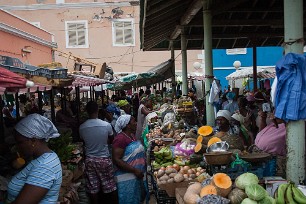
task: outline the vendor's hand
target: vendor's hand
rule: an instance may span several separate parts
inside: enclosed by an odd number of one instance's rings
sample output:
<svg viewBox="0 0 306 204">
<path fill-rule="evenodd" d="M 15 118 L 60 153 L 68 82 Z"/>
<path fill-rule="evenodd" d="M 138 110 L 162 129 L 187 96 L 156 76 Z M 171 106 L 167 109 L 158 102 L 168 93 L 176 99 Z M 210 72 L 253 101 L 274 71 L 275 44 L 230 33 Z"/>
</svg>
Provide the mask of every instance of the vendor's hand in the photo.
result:
<svg viewBox="0 0 306 204">
<path fill-rule="evenodd" d="M 262 118 L 267 118 L 267 113 L 262 111 L 259 111 L 258 113 L 258 117 L 259 116 Z"/>
<path fill-rule="evenodd" d="M 142 179 L 144 175 L 142 171 L 138 169 L 135 169 L 134 172 L 133 172 L 138 179 Z"/>
</svg>

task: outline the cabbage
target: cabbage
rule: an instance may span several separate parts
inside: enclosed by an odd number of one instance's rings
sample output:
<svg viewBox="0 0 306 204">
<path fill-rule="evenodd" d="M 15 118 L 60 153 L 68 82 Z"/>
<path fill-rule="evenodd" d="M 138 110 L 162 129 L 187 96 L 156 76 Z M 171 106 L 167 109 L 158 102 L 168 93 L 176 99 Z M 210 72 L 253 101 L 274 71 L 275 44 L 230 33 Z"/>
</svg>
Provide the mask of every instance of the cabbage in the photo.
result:
<svg viewBox="0 0 306 204">
<path fill-rule="evenodd" d="M 240 189 L 244 190 L 247 185 L 254 184 L 258 184 L 259 180 L 257 176 L 255 174 L 251 173 L 245 173 L 243 174 L 242 174 L 236 178 L 235 183 L 236 187 L 240 188 Z"/>
<path fill-rule="evenodd" d="M 242 202 L 241 204 L 257 204 L 257 202 L 248 198 L 245 198 Z"/>
<path fill-rule="evenodd" d="M 245 192 L 250 199 L 258 201 L 263 199 L 268 195 L 266 190 L 261 186 L 257 184 L 253 184 L 246 186 L 245 191 Z"/>
<path fill-rule="evenodd" d="M 276 204 L 276 203 L 275 199 L 269 196 L 266 196 L 265 198 L 259 201 L 258 200 L 258 204 Z"/>
</svg>

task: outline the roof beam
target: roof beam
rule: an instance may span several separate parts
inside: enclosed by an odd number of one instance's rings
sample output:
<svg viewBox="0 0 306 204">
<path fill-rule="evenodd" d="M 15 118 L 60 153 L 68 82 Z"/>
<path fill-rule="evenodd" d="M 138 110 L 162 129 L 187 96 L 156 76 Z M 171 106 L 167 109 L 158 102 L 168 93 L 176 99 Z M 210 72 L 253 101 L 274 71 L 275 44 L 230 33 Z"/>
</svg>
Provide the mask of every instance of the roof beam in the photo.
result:
<svg viewBox="0 0 306 204">
<path fill-rule="evenodd" d="M 226 11 L 228 11 L 233 8 L 234 8 L 240 4 L 243 3 L 247 2 L 249 0 L 232 0 L 229 4 L 228 1 L 226 1 L 222 4 L 215 4 L 215 8 L 211 8 L 212 14 L 213 16 L 218 14 L 223 13 Z"/>
<path fill-rule="evenodd" d="M 170 8 L 168 7 L 173 7 L 174 3 L 175 5 L 176 3 L 182 1 L 180 0 L 169 0 L 164 3 L 160 4 L 159 4 L 154 8 L 151 9 L 147 11 L 147 15 L 145 16 L 149 16 L 152 15 L 156 13 L 158 13 L 163 10 L 167 10 Z"/>
<path fill-rule="evenodd" d="M 245 8 L 241 9 L 243 8 L 231 9 L 224 11 L 228 13 L 232 13 L 230 12 L 238 13 L 263 13 L 267 12 L 272 13 L 281 13 L 283 12 L 283 8 L 279 7 L 263 8 L 256 8 L 248 7 L 250 8 Z"/>
<path fill-rule="evenodd" d="M 146 23 L 149 22 L 150 22 L 156 19 L 159 20 L 159 18 L 163 19 L 167 18 L 164 16 L 168 15 L 166 16 L 180 15 L 181 12 L 184 11 L 183 8 L 185 4 L 176 4 L 176 5 L 169 8 L 166 13 L 162 12 L 159 12 L 147 19 L 146 18 Z M 170 14 L 172 15 L 169 15 Z"/>
<path fill-rule="evenodd" d="M 261 26 L 280 27 L 284 27 L 284 21 L 280 19 L 272 20 L 266 20 L 258 19 L 260 20 L 254 19 L 246 19 L 234 20 L 230 19 L 226 20 L 220 19 L 212 19 L 212 26 L 215 27 L 221 27 L 225 26 L 230 27 L 251 26 Z M 203 21 L 201 20 L 197 21 L 196 21 L 191 24 L 187 25 L 189 26 L 196 27 L 203 27 Z"/>
<path fill-rule="evenodd" d="M 188 8 L 187 10 L 181 18 L 180 20 L 180 24 L 179 25 L 183 26 L 189 24 L 190 22 L 198 12 L 198 11 L 202 9 L 203 5 L 203 0 L 194 0 Z M 170 36 L 170 39 L 175 39 L 180 35 L 181 31 L 181 27 L 178 27 L 178 25 Z"/>
<path fill-rule="evenodd" d="M 222 33 L 214 34 L 213 32 L 212 37 L 214 39 L 231 39 L 248 38 L 264 38 L 283 37 L 283 35 L 285 34 L 276 32 L 277 33 Z M 185 39 L 190 40 L 202 40 L 204 39 L 204 35 L 190 35 L 185 37 L 187 38 Z"/>
</svg>

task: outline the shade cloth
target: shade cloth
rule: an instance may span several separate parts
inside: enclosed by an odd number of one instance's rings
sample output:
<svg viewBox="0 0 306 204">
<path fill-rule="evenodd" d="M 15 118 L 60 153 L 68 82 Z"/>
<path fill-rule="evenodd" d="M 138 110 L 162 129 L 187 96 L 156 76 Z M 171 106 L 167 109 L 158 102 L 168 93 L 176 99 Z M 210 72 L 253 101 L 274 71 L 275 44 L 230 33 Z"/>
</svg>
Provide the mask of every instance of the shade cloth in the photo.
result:
<svg viewBox="0 0 306 204">
<path fill-rule="evenodd" d="M 227 76 L 226 75 L 226 80 L 232 80 L 244 78 L 248 78 L 248 77 L 252 78 L 253 76 L 253 67 L 245 67 L 247 68 L 243 68 L 239 69 L 232 73 Z M 275 72 L 276 74 L 275 67 L 257 67 L 257 78 L 261 78 L 266 79 L 271 78 L 275 78 Z"/>
<path fill-rule="evenodd" d="M 12 88 L 10 89 L 19 88 L 25 88 L 28 86 L 33 86 L 34 84 L 34 83 L 29 81 L 25 78 L 19 75 L 4 68 L 0 66 L 0 88 L 1 86 L 3 91 L 3 88 Z"/>
</svg>

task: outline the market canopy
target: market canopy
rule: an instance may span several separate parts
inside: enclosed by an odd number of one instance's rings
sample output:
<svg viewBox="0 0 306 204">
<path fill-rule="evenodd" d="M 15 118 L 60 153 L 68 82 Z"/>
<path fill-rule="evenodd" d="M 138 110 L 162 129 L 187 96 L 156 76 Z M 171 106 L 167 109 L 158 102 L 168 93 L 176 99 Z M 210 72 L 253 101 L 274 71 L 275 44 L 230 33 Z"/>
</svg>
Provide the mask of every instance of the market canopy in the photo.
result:
<svg viewBox="0 0 306 204">
<path fill-rule="evenodd" d="M 122 77 L 114 84 L 109 85 L 107 89 L 123 90 L 130 89 L 133 87 L 140 87 L 155 84 L 163 81 L 167 79 L 172 77 L 174 73 L 173 73 L 172 69 L 173 65 L 174 65 L 173 60 L 170 59 L 150 69 L 146 72 L 141 73 L 137 74 L 132 74 Z"/>
<path fill-rule="evenodd" d="M 246 0 L 209 0 L 166 0 L 140 0 L 140 26 L 141 48 L 145 51 L 154 51 L 169 50 L 171 40 L 175 50 L 181 50 L 181 33 L 185 30 L 187 50 L 200 50 L 204 49 L 203 13 L 203 3 L 211 2 L 212 24 L 212 48 L 217 49 L 243 48 L 255 46 L 281 46 L 284 41 L 284 0 L 275 0 L 271 1 L 265 0 L 258 0 L 254 1 Z M 304 3 L 304 12 L 306 9 L 306 4 Z M 306 22 L 306 15 L 304 15 L 304 22 Z M 304 36 L 306 35 L 304 25 Z"/>
<path fill-rule="evenodd" d="M 33 87 L 34 85 L 34 83 L 19 75 L 4 68 L 0 67 L 0 92 L 4 92 L 6 90 L 15 90 L 19 88 Z"/>
<path fill-rule="evenodd" d="M 253 78 L 253 67 L 246 67 L 248 68 L 243 68 L 239 69 L 232 73 L 227 76 L 226 77 L 227 80 L 235 80 L 243 78 Z M 271 78 L 275 78 L 275 72 L 276 74 L 275 67 L 257 67 L 257 78 L 266 79 Z"/>
</svg>

